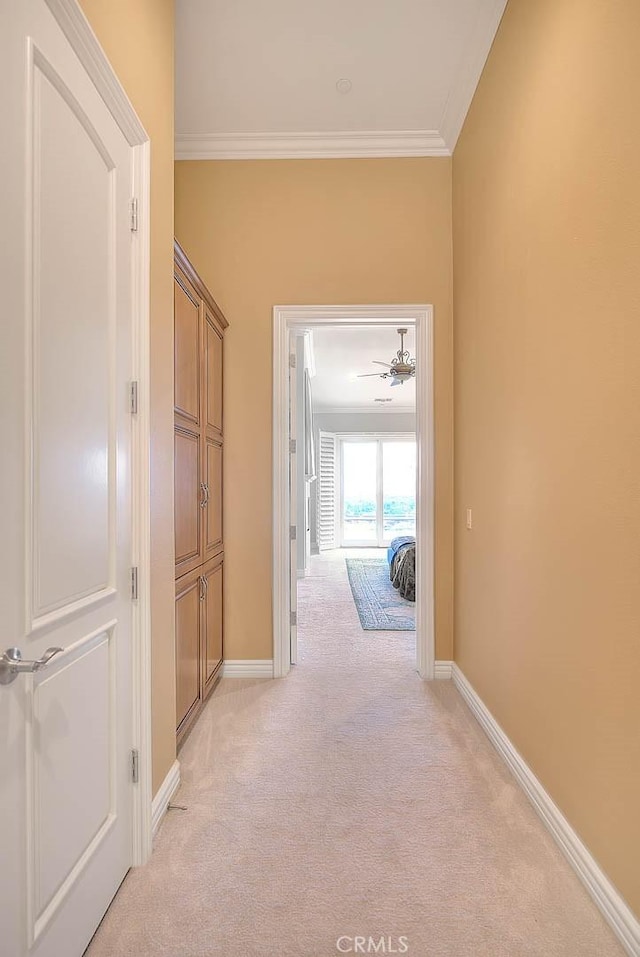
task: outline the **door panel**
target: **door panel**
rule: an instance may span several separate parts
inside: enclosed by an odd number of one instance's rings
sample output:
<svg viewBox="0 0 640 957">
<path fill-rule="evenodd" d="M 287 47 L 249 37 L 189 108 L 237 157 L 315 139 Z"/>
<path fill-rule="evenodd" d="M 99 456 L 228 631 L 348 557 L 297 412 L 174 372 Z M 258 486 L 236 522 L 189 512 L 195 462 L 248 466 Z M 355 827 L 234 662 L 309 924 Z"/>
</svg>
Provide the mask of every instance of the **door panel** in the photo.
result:
<svg viewBox="0 0 640 957">
<path fill-rule="evenodd" d="M 0 950 L 11 957 L 80 957 L 131 864 L 133 787 L 130 774 L 133 702 L 131 682 L 132 609 L 129 583 L 132 563 L 131 420 L 126 401 L 133 370 L 132 286 L 134 239 L 129 224 L 134 153 L 43 0 L 26 3 L 4 5 L 0 34 L 1 118 L 3 133 L 3 174 L 0 185 L 4 238 L 0 266 L 4 310 L 0 330 L 0 416 L 3 440 L 0 498 L 3 504 L 3 546 L 0 552 L 0 652 L 17 645 L 25 660 L 40 659 L 49 646 L 61 649 L 44 669 L 0 685 L 0 815 L 10 825 L 0 829 Z"/>
<path fill-rule="evenodd" d="M 177 728 L 180 732 L 187 721 L 192 710 L 197 707 L 200 700 L 200 629 L 201 603 L 204 594 L 200 575 L 195 573 L 182 579 L 176 586 L 175 620 L 176 638 L 176 697 Z"/>
<path fill-rule="evenodd" d="M 110 280 L 114 273 L 112 220 L 115 216 L 114 164 L 103 143 L 96 143 L 89 121 L 57 75 L 39 53 L 34 64 L 35 97 L 36 101 L 34 219 L 38 226 L 38 244 L 33 263 L 33 381 L 32 418 L 34 495 L 33 510 L 33 618 L 107 588 L 112 582 L 113 557 L 110 519 L 113 509 L 114 434 L 110 430 L 113 381 L 103 357 L 109 355 L 115 305 Z M 69 178 L 69 152 L 82 172 L 80 181 Z M 42 72 L 45 67 L 55 84 Z M 77 263 L 87 264 L 79 273 Z M 110 247 L 105 256 L 105 237 Z M 58 241 L 62 230 L 66 241 Z"/>
<path fill-rule="evenodd" d="M 205 673 L 204 677 L 205 689 L 221 664 L 223 652 L 223 561 L 219 559 L 207 565 L 204 573 L 205 583 L 205 599 L 203 605 L 203 629 Z"/>
<path fill-rule="evenodd" d="M 219 551 L 222 547 L 222 446 L 216 441 L 206 440 L 206 481 L 209 492 L 208 503 L 205 509 L 206 534 L 205 541 L 205 556 Z"/>
<path fill-rule="evenodd" d="M 110 743 L 115 695 L 114 670 L 110 665 L 115 635 L 114 628 L 83 640 L 79 648 L 69 653 L 48 671 L 36 678 L 32 697 L 35 734 L 30 741 L 29 754 L 33 765 L 31 806 L 34 812 L 29 828 L 32 833 L 37 932 L 54 908 L 50 906 L 69 874 L 82 866 L 82 859 L 91 844 L 102 837 L 115 818 L 115 784 L 110 759 Z M 60 735 L 59 716 L 63 710 L 69 723 L 66 735 Z M 79 765 L 83 770 L 83 788 L 75 787 L 76 770 Z"/>
<path fill-rule="evenodd" d="M 175 504 L 175 548 L 176 576 L 181 575 L 201 563 L 201 504 L 202 500 L 200 476 L 200 438 L 197 434 L 178 428 L 175 432 L 175 488 L 174 492 Z"/>
<path fill-rule="evenodd" d="M 174 410 L 195 424 L 200 425 L 200 309 L 197 297 L 190 289 L 183 277 L 174 281 Z"/>
<path fill-rule="evenodd" d="M 207 427 L 222 436 L 223 424 L 222 415 L 223 393 L 223 338 L 216 328 L 210 315 L 207 312 L 205 327 L 207 362 L 206 360 L 207 400 Z"/>
</svg>

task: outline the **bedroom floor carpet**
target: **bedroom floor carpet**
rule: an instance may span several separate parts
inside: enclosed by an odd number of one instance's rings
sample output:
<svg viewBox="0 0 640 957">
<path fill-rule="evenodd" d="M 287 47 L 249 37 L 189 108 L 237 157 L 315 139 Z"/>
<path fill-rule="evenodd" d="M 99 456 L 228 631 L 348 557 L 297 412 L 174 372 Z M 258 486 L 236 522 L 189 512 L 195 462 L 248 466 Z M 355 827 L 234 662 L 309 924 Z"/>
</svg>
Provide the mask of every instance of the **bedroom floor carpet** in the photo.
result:
<svg viewBox="0 0 640 957">
<path fill-rule="evenodd" d="M 343 554 L 329 553 L 313 560 L 313 576 L 299 582 L 299 663 L 290 677 L 279 681 L 223 679 L 180 754 L 183 784 L 175 800 L 189 809 L 167 813 L 148 866 L 130 872 L 87 952 L 90 957 L 333 957 L 356 935 L 382 937 L 398 951 L 400 935 L 408 939 L 408 957 L 622 957 L 623 951 L 449 681 L 422 683 L 413 671 L 413 633 L 378 632 L 375 642 L 361 629 L 347 579 Z"/>
<path fill-rule="evenodd" d="M 371 558 L 346 558 L 347 574 L 353 597 L 363 629 L 369 631 L 389 630 L 396 631 L 415 631 L 415 603 L 404 599 L 393 585 L 389 575 L 390 567 L 386 556 Z"/>
</svg>

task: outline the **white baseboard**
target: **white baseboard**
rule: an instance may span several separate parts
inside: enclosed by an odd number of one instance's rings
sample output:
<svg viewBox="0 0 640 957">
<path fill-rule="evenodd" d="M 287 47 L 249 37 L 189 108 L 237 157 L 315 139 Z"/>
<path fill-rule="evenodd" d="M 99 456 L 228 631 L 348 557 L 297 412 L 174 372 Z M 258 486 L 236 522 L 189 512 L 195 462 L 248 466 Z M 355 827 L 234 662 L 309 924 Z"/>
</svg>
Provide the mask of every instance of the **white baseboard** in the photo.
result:
<svg viewBox="0 0 640 957">
<path fill-rule="evenodd" d="M 630 957 L 640 957 L 640 922 L 601 869 L 587 848 L 482 701 L 457 665 L 452 663 L 453 681 L 459 692 L 498 752 L 511 771 L 535 809 Z"/>
<path fill-rule="evenodd" d="M 453 662 L 446 660 L 436 660 L 435 663 L 434 675 L 435 679 L 452 679 L 452 670 Z"/>
<path fill-rule="evenodd" d="M 273 678 L 273 659 L 267 659 L 248 660 L 241 659 L 239 660 L 224 660 L 222 668 L 222 678 Z"/>
<path fill-rule="evenodd" d="M 180 765 L 177 759 L 171 767 L 160 787 L 152 802 L 152 834 L 155 835 L 166 812 L 169 804 L 180 784 Z"/>
</svg>

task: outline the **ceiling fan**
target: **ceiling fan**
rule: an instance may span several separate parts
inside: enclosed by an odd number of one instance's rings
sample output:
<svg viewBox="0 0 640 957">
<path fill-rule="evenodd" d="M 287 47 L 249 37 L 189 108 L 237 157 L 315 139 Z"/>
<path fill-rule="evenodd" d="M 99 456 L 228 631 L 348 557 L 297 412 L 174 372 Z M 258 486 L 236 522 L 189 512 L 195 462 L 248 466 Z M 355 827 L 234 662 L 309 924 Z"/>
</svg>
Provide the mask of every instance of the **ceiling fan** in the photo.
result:
<svg viewBox="0 0 640 957">
<path fill-rule="evenodd" d="M 391 363 L 373 360 L 374 364 L 385 366 L 387 371 L 380 373 L 373 373 L 358 375 L 357 378 L 377 376 L 383 379 L 391 379 L 391 386 L 400 385 L 410 379 L 415 378 L 416 370 L 415 366 L 416 362 L 415 358 L 411 358 L 409 352 L 404 349 L 404 336 L 408 333 L 408 328 L 400 328 L 396 330 L 400 336 L 400 347 Z"/>
</svg>

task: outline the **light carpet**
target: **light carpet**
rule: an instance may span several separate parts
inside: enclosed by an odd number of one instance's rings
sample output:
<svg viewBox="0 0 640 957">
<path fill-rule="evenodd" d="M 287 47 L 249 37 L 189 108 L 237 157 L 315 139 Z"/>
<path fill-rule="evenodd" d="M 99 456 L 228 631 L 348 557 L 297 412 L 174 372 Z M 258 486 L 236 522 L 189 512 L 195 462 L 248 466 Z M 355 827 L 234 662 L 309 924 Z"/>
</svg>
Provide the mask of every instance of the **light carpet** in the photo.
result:
<svg viewBox="0 0 640 957">
<path fill-rule="evenodd" d="M 150 864 L 129 874 L 87 953 L 95 957 L 336 957 L 338 938 L 358 935 L 408 939 L 408 957 L 621 957 L 623 951 L 450 682 L 423 683 L 414 672 L 413 645 L 404 634 L 380 632 L 375 643 L 361 628 L 349 588 L 342 554 L 314 559 L 314 577 L 300 581 L 300 663 L 286 680 L 222 680 L 181 753 L 183 783 L 176 799 L 190 810 L 169 812 L 159 832 Z"/>
</svg>

